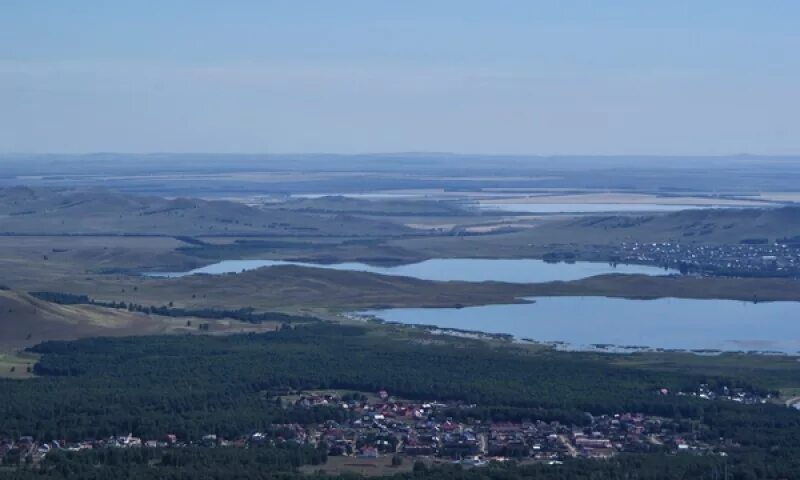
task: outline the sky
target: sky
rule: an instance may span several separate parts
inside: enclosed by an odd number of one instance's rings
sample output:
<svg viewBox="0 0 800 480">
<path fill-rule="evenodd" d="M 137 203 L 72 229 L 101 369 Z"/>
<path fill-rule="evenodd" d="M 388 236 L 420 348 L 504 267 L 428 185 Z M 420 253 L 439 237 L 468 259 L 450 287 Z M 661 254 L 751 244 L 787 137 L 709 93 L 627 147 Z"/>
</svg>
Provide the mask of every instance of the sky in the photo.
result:
<svg viewBox="0 0 800 480">
<path fill-rule="evenodd" d="M 750 1 L 742 0 L 391 0 L 182 1 L 176 0 L 0 0 L 0 153 L 178 152 L 275 153 L 458 152 L 462 153 L 636 155 L 800 154 L 800 2 L 793 0 Z"/>
</svg>

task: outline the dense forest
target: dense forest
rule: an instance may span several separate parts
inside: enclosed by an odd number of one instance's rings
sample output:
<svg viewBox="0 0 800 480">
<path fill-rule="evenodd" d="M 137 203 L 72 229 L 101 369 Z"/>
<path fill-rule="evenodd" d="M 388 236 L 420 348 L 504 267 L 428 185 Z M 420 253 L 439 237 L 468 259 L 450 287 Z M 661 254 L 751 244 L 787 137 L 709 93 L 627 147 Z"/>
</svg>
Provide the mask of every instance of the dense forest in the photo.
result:
<svg viewBox="0 0 800 480">
<path fill-rule="evenodd" d="M 442 339 L 435 345 L 371 334 L 369 328 L 318 323 L 259 335 L 96 338 L 67 342 L 46 342 L 30 349 L 42 355 L 34 370 L 39 377 L 26 381 L 0 380 L 0 434 L 11 436 L 30 435 L 45 441 L 53 438 L 77 440 L 132 433 L 145 438 L 160 438 L 169 432 L 185 439 L 196 439 L 207 433 L 229 437 L 250 433 L 274 423 L 312 423 L 342 416 L 341 410 L 283 408 L 278 397 L 289 390 L 327 388 L 373 391 L 385 389 L 404 398 L 458 400 L 478 405 L 470 415 L 497 420 L 527 418 L 581 424 L 589 413 L 639 412 L 702 422 L 709 437 L 723 437 L 744 446 L 764 447 L 800 445 L 800 413 L 779 405 L 742 405 L 731 402 L 706 402 L 688 397 L 656 395 L 658 388 L 666 387 L 672 390 L 692 389 L 702 382 L 735 385 L 736 380 L 617 366 L 604 355 L 555 352 L 523 353 L 511 348 L 499 349 L 484 342 Z"/>
<path fill-rule="evenodd" d="M 384 389 L 404 398 L 454 400 L 475 404 L 475 408 L 447 412 L 454 417 L 499 420 L 539 419 L 584 424 L 588 413 L 640 412 L 681 419 L 690 429 L 700 425 L 706 440 L 725 441 L 732 456 L 723 460 L 738 478 L 792 478 L 786 474 L 797 466 L 800 450 L 800 412 L 776 404 L 751 405 L 656 394 L 658 388 L 690 389 L 701 383 L 737 385 L 759 390 L 758 381 L 704 376 L 687 371 L 668 372 L 616 365 L 610 355 L 502 348 L 492 343 L 444 337 L 431 341 L 430 336 L 390 338 L 368 327 L 335 325 L 322 322 L 293 327 L 287 326 L 275 333 L 225 336 L 170 336 L 84 339 L 70 342 L 46 342 L 30 349 L 42 357 L 35 367 L 36 379 L 0 381 L 0 436 L 79 440 L 132 433 L 143 438 L 162 438 L 169 433 L 190 441 L 211 433 L 227 438 L 268 430 L 271 424 L 292 422 L 311 424 L 346 418 L 344 410 L 324 407 L 307 409 L 282 404 L 281 395 L 297 389 L 336 388 L 369 392 Z M 297 465 L 320 463 L 321 451 L 265 449 L 213 449 L 200 455 L 192 449 L 73 453 L 60 452 L 46 456 L 45 469 L 6 471 L 13 478 L 241 478 L 291 478 Z M 499 466 L 472 472 L 448 467 L 421 468 L 398 479 L 465 479 L 565 478 L 612 479 L 720 478 L 721 458 L 696 456 L 678 457 L 623 455 L 607 462 L 570 461 L 560 466 Z"/>
<path fill-rule="evenodd" d="M 59 480 L 73 478 L 92 480 L 159 479 L 213 480 L 243 479 L 296 480 L 307 478 L 323 480 L 347 480 L 361 478 L 355 475 L 330 476 L 319 473 L 311 476 L 299 473 L 295 468 L 301 465 L 318 465 L 326 458 L 320 451 L 305 447 L 269 447 L 252 449 L 220 448 L 216 449 L 112 450 L 75 453 L 58 452 L 48 456 L 44 468 L 10 470 L 3 474 L 0 470 L 0 477 L 23 480 Z M 536 464 L 496 463 L 481 469 L 466 469 L 456 465 L 427 465 L 420 461 L 415 462 L 411 472 L 391 475 L 386 480 L 514 480 L 525 479 L 550 480 L 614 480 L 621 479 L 654 480 L 697 479 L 719 480 L 792 479 L 800 469 L 800 457 L 797 450 L 757 451 L 746 450 L 729 457 L 682 455 L 677 456 L 628 454 L 602 461 L 572 459 L 560 465 Z"/>
</svg>

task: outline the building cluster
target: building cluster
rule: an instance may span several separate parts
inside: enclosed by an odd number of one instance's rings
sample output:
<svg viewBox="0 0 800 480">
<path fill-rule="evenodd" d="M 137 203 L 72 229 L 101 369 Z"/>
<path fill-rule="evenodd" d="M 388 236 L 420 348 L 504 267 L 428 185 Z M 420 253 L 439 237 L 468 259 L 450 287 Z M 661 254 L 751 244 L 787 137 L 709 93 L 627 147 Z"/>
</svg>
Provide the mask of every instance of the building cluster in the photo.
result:
<svg viewBox="0 0 800 480">
<path fill-rule="evenodd" d="M 621 452 L 672 451 L 707 451 L 710 447 L 697 440 L 697 435 L 684 433 L 672 419 L 630 413 L 596 416 L 588 415 L 584 425 L 574 425 L 553 421 L 481 421 L 472 419 L 466 411 L 476 406 L 455 402 L 418 402 L 395 400 L 384 391 L 374 400 L 344 400 L 335 394 L 312 394 L 298 398 L 293 405 L 308 408 L 319 406 L 344 408 L 351 412 L 350 420 L 343 422 L 328 422 L 311 427 L 295 426 L 289 437 L 276 439 L 280 441 L 297 441 L 318 446 L 327 445 L 329 455 L 345 455 L 366 458 L 390 455 L 437 457 L 475 464 L 477 457 L 481 461 L 510 458 L 546 461 L 559 461 L 567 457 L 607 458 Z M 469 419 L 461 421 L 454 416 Z"/>
<path fill-rule="evenodd" d="M 197 442 L 189 442 L 179 441 L 175 435 L 166 435 L 163 439 L 153 440 L 144 440 L 129 434 L 121 436 L 113 436 L 101 439 L 95 439 L 79 441 L 54 440 L 49 442 L 40 442 L 30 436 L 23 436 L 15 440 L 10 438 L 0 438 L 0 465 L 5 464 L 38 463 L 51 451 L 58 450 L 76 452 L 84 450 L 115 448 L 166 448 L 173 447 L 230 445 L 231 442 L 219 442 L 215 435 L 207 435 Z"/>
<path fill-rule="evenodd" d="M 614 254 L 615 259 L 620 263 L 635 263 L 656 265 L 686 273 L 692 273 L 712 275 L 800 277 L 800 243 L 761 243 L 755 242 L 729 245 L 718 245 L 672 242 L 623 242 Z"/>
<path fill-rule="evenodd" d="M 724 385 L 717 387 L 712 387 L 707 384 L 701 384 L 694 391 L 682 392 L 677 393 L 678 396 L 690 396 L 706 400 L 716 400 L 731 401 L 748 405 L 766 404 L 772 396 L 771 394 L 762 395 L 756 392 L 747 389 L 730 387 Z M 667 394 L 668 392 L 662 389 L 660 393 Z"/>
<path fill-rule="evenodd" d="M 370 399 L 363 396 L 341 397 L 334 393 L 326 393 L 302 395 L 288 402 L 286 406 L 305 408 L 328 407 L 346 409 L 348 421 L 329 421 L 315 425 L 287 424 L 272 425 L 269 429 L 230 439 L 211 434 L 194 441 L 182 440 L 171 434 L 159 439 L 144 439 L 129 435 L 77 442 L 56 441 L 41 443 L 30 437 L 0 440 L 0 464 L 37 463 L 54 449 L 73 451 L 109 448 L 159 448 L 214 447 L 251 448 L 290 442 L 327 449 L 328 456 L 351 456 L 365 459 L 386 456 L 426 457 L 458 462 L 477 467 L 488 461 L 512 458 L 525 461 L 558 462 L 568 457 L 607 458 L 621 452 L 680 451 L 708 452 L 713 447 L 700 441 L 695 433 L 688 433 L 671 419 L 634 413 L 593 416 L 586 413 L 586 421 L 579 425 L 566 424 L 556 421 L 481 421 L 473 419 L 465 411 L 477 407 L 457 402 L 423 402 L 395 400 L 384 391 Z M 718 399 L 719 393 L 702 386 L 695 394 Z M 733 399 L 750 402 L 750 397 L 731 392 Z"/>
</svg>

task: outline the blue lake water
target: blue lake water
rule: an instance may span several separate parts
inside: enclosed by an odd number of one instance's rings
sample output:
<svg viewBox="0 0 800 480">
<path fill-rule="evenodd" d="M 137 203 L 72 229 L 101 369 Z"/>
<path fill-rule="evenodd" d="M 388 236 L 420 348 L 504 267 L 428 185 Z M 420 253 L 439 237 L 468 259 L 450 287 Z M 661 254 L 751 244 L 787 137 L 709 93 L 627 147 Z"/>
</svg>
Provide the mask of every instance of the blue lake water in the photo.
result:
<svg viewBox="0 0 800 480">
<path fill-rule="evenodd" d="M 447 281 L 499 281 L 517 283 L 530 283 L 560 280 L 564 281 L 575 280 L 608 273 L 659 275 L 675 273 L 658 267 L 635 265 L 622 265 L 612 266 L 607 263 L 593 262 L 559 263 L 548 263 L 541 260 L 529 259 L 432 259 L 425 261 L 406 265 L 387 267 L 373 266 L 361 263 L 343 263 L 326 265 L 268 260 L 228 260 L 185 272 L 172 272 L 150 273 L 149 276 L 170 277 L 177 277 L 195 274 L 215 274 L 236 273 L 252 269 L 282 265 L 294 265 L 376 273 L 381 274 L 407 276 L 428 280 Z"/>
<path fill-rule="evenodd" d="M 458 309 L 437 309 L 415 308 L 363 312 L 389 321 L 504 334 L 546 342 L 558 341 L 567 343 L 576 348 L 584 348 L 595 344 L 632 345 L 671 349 L 713 349 L 729 351 L 776 351 L 796 354 L 800 349 L 800 302 L 770 302 L 755 304 L 741 301 L 676 299 L 634 300 L 599 297 L 543 297 L 530 304 L 480 306 Z"/>
</svg>

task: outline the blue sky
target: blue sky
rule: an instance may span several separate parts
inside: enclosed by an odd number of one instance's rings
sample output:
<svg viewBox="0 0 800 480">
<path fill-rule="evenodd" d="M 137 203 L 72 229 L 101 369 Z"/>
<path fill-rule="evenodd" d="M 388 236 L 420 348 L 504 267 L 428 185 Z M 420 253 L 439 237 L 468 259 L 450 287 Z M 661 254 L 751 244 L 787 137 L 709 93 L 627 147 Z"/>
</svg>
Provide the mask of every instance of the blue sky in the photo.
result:
<svg viewBox="0 0 800 480">
<path fill-rule="evenodd" d="M 0 0 L 0 152 L 156 152 L 356 152 L 435 151 L 549 154 L 655 154 L 800 153 L 800 28 L 800 2 L 725 0 L 485 1 L 457 0 L 202 1 Z"/>
</svg>

